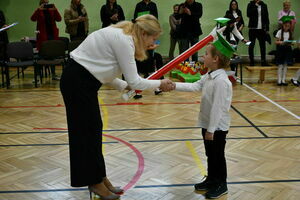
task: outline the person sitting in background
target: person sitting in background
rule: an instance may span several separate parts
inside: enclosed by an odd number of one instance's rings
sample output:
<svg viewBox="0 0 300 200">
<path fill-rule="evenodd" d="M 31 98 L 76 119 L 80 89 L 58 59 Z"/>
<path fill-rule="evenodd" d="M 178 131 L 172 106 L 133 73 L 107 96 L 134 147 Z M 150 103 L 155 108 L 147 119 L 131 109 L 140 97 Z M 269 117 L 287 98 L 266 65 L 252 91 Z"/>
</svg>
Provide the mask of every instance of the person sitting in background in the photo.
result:
<svg viewBox="0 0 300 200">
<path fill-rule="evenodd" d="M 176 44 L 179 40 L 178 41 L 179 33 L 179 27 L 181 23 L 181 20 L 179 14 L 179 4 L 175 4 L 173 7 L 173 11 L 175 12 L 169 16 L 170 32 L 170 43 L 169 56 L 169 60 L 172 60 L 174 57 L 174 52 L 176 45 Z"/>
<path fill-rule="evenodd" d="M 284 0 L 283 3 L 283 9 L 278 12 L 278 24 L 279 24 L 278 28 L 280 29 L 282 25 L 281 17 L 282 18 L 284 16 L 294 16 L 294 18 L 291 22 L 291 31 L 294 32 L 296 21 L 296 16 L 295 12 L 291 10 L 291 4 L 290 0 Z"/>
<path fill-rule="evenodd" d="M 140 61 L 136 60 L 137 68 L 138 72 L 144 76 L 144 78 L 146 78 L 159 69 L 163 66 L 163 60 L 161 54 L 155 52 L 155 49 L 160 45 L 156 44 L 154 44 L 149 47 L 147 52 L 148 56 L 146 60 Z M 162 92 L 160 89 L 156 88 L 154 92 L 156 96 Z M 142 98 L 142 95 L 138 93 L 134 96 L 135 99 Z M 162 78 L 164 78 L 163 76 Z"/>
<path fill-rule="evenodd" d="M 226 17 L 233 20 L 235 24 L 238 31 L 242 34 L 242 31 L 244 27 L 244 22 L 241 10 L 238 7 L 238 2 L 236 0 L 232 0 L 230 3 L 229 8 L 230 9 L 226 11 L 225 17 Z M 235 38 L 237 45 L 240 39 L 235 36 L 233 37 Z"/>
<path fill-rule="evenodd" d="M 106 27 L 112 24 L 116 24 L 118 22 L 125 20 L 125 17 L 121 6 L 117 4 L 117 1 L 115 0 L 107 0 L 105 5 L 103 5 L 100 11 L 100 16 L 102 23 L 102 28 Z"/>
<path fill-rule="evenodd" d="M 41 46 L 44 41 L 51 40 L 58 40 L 59 38 L 59 30 L 56 25 L 56 21 L 57 22 L 61 21 L 62 18 L 54 4 L 49 4 L 49 0 L 40 0 L 39 5 L 40 6 L 36 9 L 31 17 L 31 20 L 37 22 L 37 26 L 36 34 L 37 32 L 36 44 L 37 50 L 40 50 Z M 51 66 L 52 81 L 53 80 L 59 80 L 60 78 L 56 75 L 55 70 L 55 66 Z"/>
<path fill-rule="evenodd" d="M 70 40 L 72 41 L 77 40 L 83 40 L 87 37 L 88 33 L 89 24 L 88 23 L 89 19 L 88 18 L 87 12 L 83 4 L 81 4 L 81 0 L 71 0 L 71 4 L 69 9 L 65 9 L 64 14 L 64 18 L 66 26 L 66 34 L 67 32 L 70 36 Z"/>
</svg>

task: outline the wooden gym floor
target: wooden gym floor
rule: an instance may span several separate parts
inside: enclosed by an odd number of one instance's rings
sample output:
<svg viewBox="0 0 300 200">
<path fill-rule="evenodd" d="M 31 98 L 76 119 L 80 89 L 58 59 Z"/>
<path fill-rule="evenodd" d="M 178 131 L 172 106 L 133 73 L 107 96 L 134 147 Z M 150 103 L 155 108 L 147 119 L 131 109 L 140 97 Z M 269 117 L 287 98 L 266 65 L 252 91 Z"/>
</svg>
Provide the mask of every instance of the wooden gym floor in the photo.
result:
<svg viewBox="0 0 300 200">
<path fill-rule="evenodd" d="M 200 132 L 200 128 L 195 126 L 199 110 L 200 94 L 194 93 L 172 92 L 156 96 L 151 92 L 144 92 L 142 99 L 130 101 L 126 103 L 120 99 L 121 93 L 104 86 L 99 93 L 99 98 L 104 124 L 105 155 L 108 175 L 112 182 L 127 189 L 126 193 L 122 196 L 122 200 L 194 200 L 205 199 L 203 194 L 194 193 L 193 184 L 199 182 L 206 173 L 206 162 L 203 143 Z M 276 86 L 276 71 L 266 72 L 266 82 L 262 84 L 257 84 L 258 72 L 250 72 L 244 69 L 244 81 L 246 85 L 236 84 L 233 89 L 234 93 L 231 112 L 232 122 L 227 141 L 226 151 L 228 170 L 228 183 L 229 193 L 219 199 L 242 200 L 300 200 L 300 89 L 290 84 L 286 87 Z M 67 200 L 81 200 L 89 198 L 87 188 L 71 188 L 69 180 L 69 169 L 68 142 L 66 126 L 65 110 L 59 89 L 59 81 L 53 81 L 48 78 L 44 84 L 38 88 L 33 88 L 32 79 L 32 69 L 25 70 L 25 79 L 13 78 L 10 89 L 0 89 L 0 200 L 40 200 L 44 199 Z M 295 71 L 288 71 L 288 80 L 294 75 Z M 11 70 L 12 75 L 16 72 Z"/>
</svg>

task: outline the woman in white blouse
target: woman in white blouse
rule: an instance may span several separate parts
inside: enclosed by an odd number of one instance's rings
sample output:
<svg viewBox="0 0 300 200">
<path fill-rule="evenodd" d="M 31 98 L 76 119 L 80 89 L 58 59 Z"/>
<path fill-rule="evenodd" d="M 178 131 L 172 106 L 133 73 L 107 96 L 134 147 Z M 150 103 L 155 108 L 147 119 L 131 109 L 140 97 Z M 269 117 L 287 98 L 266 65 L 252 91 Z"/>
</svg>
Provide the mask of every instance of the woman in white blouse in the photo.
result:
<svg viewBox="0 0 300 200">
<path fill-rule="evenodd" d="M 143 15 L 132 22 L 126 21 L 96 31 L 89 35 L 81 44 L 78 48 L 71 52 L 68 64 L 62 75 L 60 86 L 66 108 L 69 138 L 71 177 L 71 186 L 76 187 L 88 186 L 91 194 L 95 193 L 100 196 L 102 200 L 111 200 L 120 198 L 119 194 L 124 190 L 114 187 L 107 178 L 104 159 L 102 152 L 102 122 L 98 102 L 97 93 L 102 84 L 110 84 L 117 89 L 121 91 L 127 88 L 142 90 L 160 88 L 165 91 L 169 91 L 173 86 L 171 80 L 147 80 L 142 78 L 138 75 L 135 60 L 142 60 L 146 59 L 146 49 L 154 43 L 161 33 L 161 28 L 157 19 L 151 15 Z M 122 74 L 124 75 L 126 82 L 118 78 Z"/>
</svg>

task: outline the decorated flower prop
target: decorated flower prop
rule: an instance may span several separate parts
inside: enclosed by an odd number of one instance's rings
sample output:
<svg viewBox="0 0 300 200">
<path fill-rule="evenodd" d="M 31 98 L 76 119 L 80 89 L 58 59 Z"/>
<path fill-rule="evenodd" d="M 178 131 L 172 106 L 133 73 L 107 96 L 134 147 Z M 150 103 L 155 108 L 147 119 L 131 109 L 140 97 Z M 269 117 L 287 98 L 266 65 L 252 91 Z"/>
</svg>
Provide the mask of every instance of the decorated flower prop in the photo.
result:
<svg viewBox="0 0 300 200">
<path fill-rule="evenodd" d="M 208 68 L 199 62 L 189 62 L 185 61 L 185 62 L 179 64 L 176 68 L 182 72 L 186 74 L 189 73 L 193 75 L 194 75 L 199 72 L 202 75 L 206 74 L 208 72 Z"/>
</svg>

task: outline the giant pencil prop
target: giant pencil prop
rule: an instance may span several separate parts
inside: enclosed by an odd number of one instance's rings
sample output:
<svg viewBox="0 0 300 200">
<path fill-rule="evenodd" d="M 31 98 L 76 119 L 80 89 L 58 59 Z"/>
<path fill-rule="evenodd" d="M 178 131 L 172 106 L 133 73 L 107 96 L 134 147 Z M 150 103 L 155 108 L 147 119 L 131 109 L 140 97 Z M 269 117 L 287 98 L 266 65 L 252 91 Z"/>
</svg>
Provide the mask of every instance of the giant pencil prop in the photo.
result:
<svg viewBox="0 0 300 200">
<path fill-rule="evenodd" d="M 179 64 L 180 63 L 188 58 L 205 46 L 210 42 L 212 42 L 216 36 L 216 27 L 209 35 L 197 43 L 181 54 L 179 55 L 171 61 L 155 72 L 148 77 L 146 78 L 149 79 L 153 79 L 151 80 L 158 79 L 164 75 Z M 132 90 L 128 92 L 123 94 L 122 97 L 123 99 L 127 101 L 136 93 L 142 92 L 139 90 Z M 222 30 L 218 30 L 218 32 L 220 31 Z"/>
</svg>

